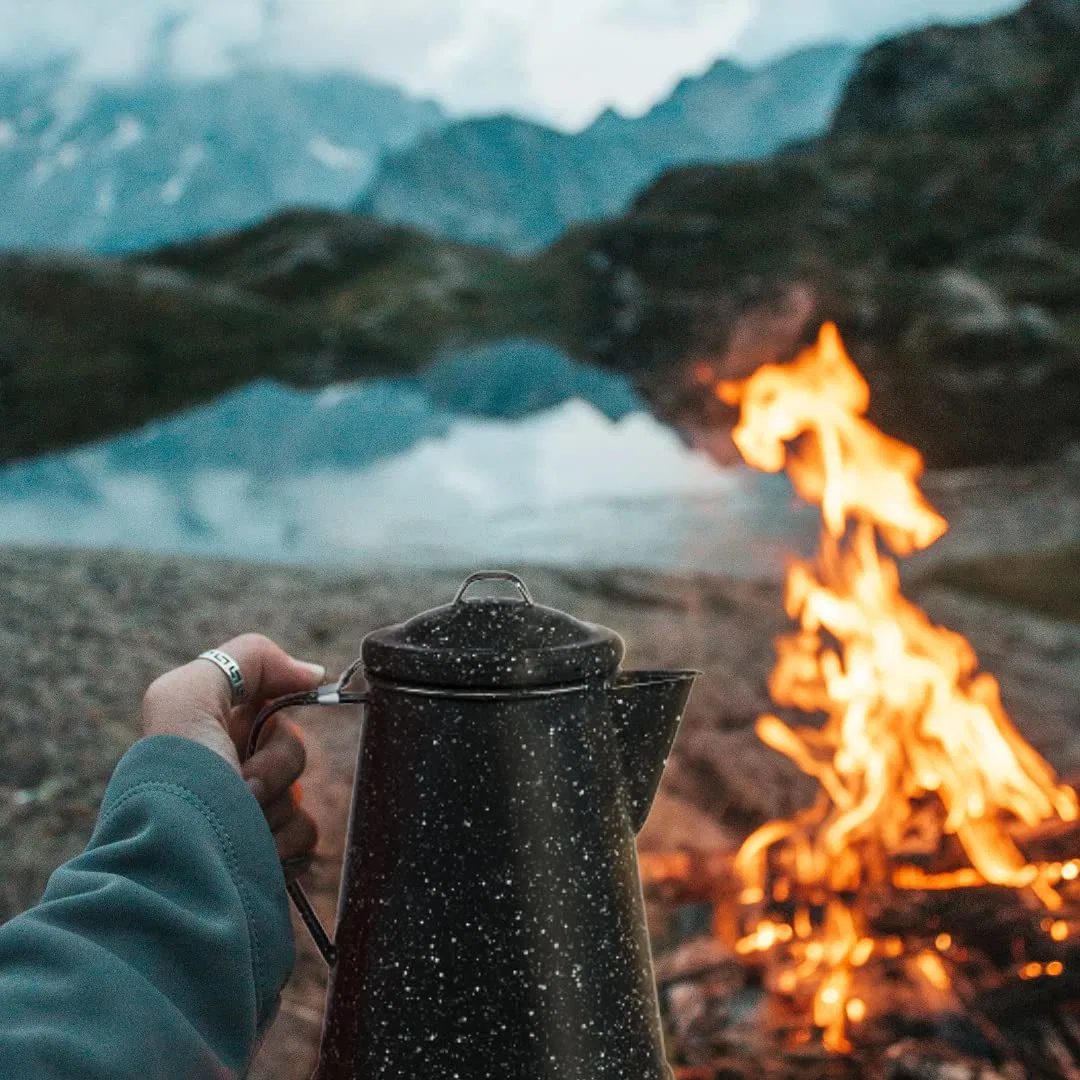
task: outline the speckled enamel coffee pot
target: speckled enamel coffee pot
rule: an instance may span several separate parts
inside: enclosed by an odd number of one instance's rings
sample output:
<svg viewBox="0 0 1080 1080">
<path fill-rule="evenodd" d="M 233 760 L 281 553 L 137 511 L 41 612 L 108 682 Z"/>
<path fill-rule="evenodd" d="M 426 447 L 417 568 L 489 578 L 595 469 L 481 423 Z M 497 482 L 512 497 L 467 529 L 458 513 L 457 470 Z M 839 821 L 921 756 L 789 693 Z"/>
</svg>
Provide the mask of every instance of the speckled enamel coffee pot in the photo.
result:
<svg viewBox="0 0 1080 1080">
<path fill-rule="evenodd" d="M 695 676 L 693 671 L 619 672 L 624 646 L 617 633 L 534 603 L 522 581 L 511 574 L 497 573 L 469 577 L 454 602 L 367 636 L 360 653 L 368 688 L 334 946 L 320 934 L 331 971 L 317 1080 L 667 1080 L 665 1059 L 633 837 L 645 821 Z M 520 594 L 513 598 L 469 598 L 468 589 L 485 577 L 507 579 Z"/>
</svg>

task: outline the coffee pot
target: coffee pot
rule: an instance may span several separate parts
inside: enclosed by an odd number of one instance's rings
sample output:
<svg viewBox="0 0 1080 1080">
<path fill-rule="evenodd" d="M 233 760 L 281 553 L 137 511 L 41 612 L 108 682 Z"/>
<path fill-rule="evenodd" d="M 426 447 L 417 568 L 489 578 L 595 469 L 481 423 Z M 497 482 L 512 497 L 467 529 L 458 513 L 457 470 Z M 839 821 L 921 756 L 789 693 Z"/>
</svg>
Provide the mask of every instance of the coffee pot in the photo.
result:
<svg viewBox="0 0 1080 1080">
<path fill-rule="evenodd" d="M 264 711 L 251 735 L 252 749 L 269 714 L 289 704 L 365 704 L 335 934 L 332 942 L 296 881 L 288 889 L 331 970 L 317 1080 L 668 1080 L 633 837 L 646 819 L 697 671 L 619 671 L 625 644 L 615 632 L 534 602 L 520 577 L 494 571 L 469 576 L 452 602 L 365 637 L 358 660 L 336 685 L 278 701 Z M 518 592 L 514 598 L 467 595 L 482 580 L 506 581 Z M 362 694 L 347 687 L 361 667 L 368 687 Z"/>
</svg>

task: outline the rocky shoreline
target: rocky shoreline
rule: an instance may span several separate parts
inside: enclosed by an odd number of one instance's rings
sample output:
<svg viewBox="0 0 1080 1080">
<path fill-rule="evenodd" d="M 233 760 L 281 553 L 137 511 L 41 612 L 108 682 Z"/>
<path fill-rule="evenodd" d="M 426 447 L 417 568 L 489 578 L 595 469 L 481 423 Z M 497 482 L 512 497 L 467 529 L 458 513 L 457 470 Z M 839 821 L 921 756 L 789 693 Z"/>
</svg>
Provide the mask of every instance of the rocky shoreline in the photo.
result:
<svg viewBox="0 0 1080 1080">
<path fill-rule="evenodd" d="M 141 692 L 156 675 L 242 630 L 265 631 L 297 655 L 341 669 L 354 658 L 365 632 L 449 600 L 465 572 L 347 573 L 99 552 L 0 548 L 0 737 L 3 748 L 0 793 L 0 919 L 34 903 L 54 865 L 80 850 L 93 825 L 98 801 L 116 760 L 136 737 Z M 772 661 L 772 637 L 786 625 L 778 584 L 715 577 L 519 568 L 539 601 L 615 628 L 628 640 L 628 665 L 698 667 L 704 673 L 694 695 L 654 813 L 641 842 L 647 847 L 729 847 L 766 816 L 788 812 L 809 795 L 808 782 L 756 739 L 751 724 L 766 702 L 765 679 Z M 1007 707 L 1026 736 L 1064 774 L 1080 773 L 1080 628 L 924 584 L 914 594 L 935 619 L 970 636 L 985 668 L 998 675 Z M 318 908 L 332 921 L 355 750 L 358 718 L 346 709 L 300 717 L 308 736 L 309 771 L 304 790 L 322 825 L 321 854 L 309 878 Z M 252 1075 L 257 1080 L 310 1076 L 321 1021 L 324 968 L 301 928 L 299 960 L 276 1023 L 262 1048 Z"/>
</svg>

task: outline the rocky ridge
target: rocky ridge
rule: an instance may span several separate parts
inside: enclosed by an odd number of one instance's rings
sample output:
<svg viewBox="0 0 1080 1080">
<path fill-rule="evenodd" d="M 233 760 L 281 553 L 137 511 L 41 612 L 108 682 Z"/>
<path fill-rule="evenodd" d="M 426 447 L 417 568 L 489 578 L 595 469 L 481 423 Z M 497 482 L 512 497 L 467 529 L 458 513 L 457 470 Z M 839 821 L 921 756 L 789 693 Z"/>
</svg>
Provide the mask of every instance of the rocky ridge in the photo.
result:
<svg viewBox="0 0 1080 1080">
<path fill-rule="evenodd" d="M 162 250 L 150 258 L 122 259 L 81 255 L 0 255 L 0 460 L 22 459 L 120 434 L 264 378 L 303 388 L 380 375 L 408 375 L 430 360 L 460 325 L 473 325 L 478 336 L 497 327 L 497 319 L 479 319 L 473 280 L 499 280 L 504 258 L 496 253 L 437 243 L 419 233 L 331 211 L 288 212 L 249 229 Z"/>
<path fill-rule="evenodd" d="M 810 47 L 753 70 L 723 59 L 700 76 L 684 79 L 667 98 L 640 117 L 625 117 L 609 109 L 581 133 L 568 134 L 510 116 L 467 119 L 430 132 L 412 145 L 385 155 L 375 176 L 355 206 L 359 212 L 462 242 L 486 244 L 518 253 L 535 250 L 555 240 L 571 224 L 620 214 L 640 189 L 670 167 L 688 162 L 737 160 L 765 156 L 786 143 L 816 135 L 826 127 L 844 81 L 858 56 L 855 47 L 838 44 Z"/>
</svg>

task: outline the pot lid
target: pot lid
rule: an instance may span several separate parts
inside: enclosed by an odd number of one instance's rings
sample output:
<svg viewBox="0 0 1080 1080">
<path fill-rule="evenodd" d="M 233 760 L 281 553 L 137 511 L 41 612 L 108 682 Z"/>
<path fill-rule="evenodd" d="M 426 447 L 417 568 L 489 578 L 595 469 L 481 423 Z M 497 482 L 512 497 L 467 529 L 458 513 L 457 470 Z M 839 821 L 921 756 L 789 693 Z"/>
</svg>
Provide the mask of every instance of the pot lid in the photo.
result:
<svg viewBox="0 0 1080 1080">
<path fill-rule="evenodd" d="M 503 688 L 548 686 L 607 678 L 616 673 L 624 652 L 624 642 L 614 631 L 576 619 L 566 613 L 534 603 L 524 582 L 515 575 L 500 571 L 475 574 L 465 580 L 453 602 L 423 613 L 403 623 L 376 630 L 363 640 L 360 657 L 368 677 L 413 685 L 454 688 Z M 489 580 L 509 581 L 520 593 L 517 598 L 468 598 L 466 594 L 475 582 Z"/>
</svg>

